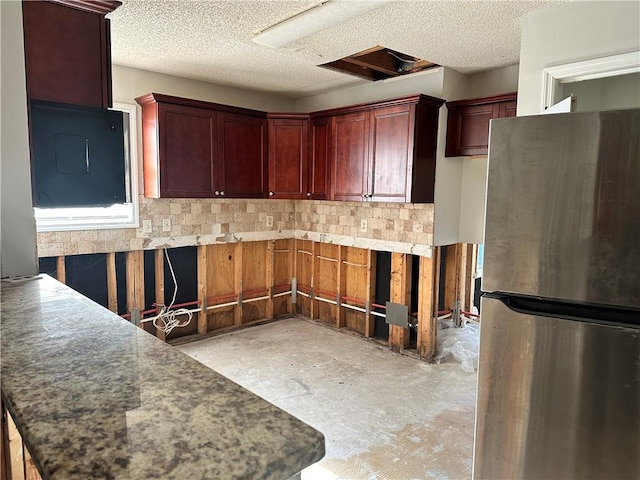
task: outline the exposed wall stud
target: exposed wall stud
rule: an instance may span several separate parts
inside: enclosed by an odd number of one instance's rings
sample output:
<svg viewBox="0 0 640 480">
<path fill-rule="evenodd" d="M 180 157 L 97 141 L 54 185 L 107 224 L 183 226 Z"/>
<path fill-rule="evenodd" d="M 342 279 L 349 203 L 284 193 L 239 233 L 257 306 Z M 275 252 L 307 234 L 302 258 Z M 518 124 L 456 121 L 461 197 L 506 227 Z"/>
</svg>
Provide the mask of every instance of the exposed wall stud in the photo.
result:
<svg viewBox="0 0 640 480">
<path fill-rule="evenodd" d="M 434 358 L 437 352 L 437 337 L 438 285 L 440 254 L 440 248 L 436 246 L 431 258 L 425 257 L 420 257 L 420 267 L 418 289 L 418 318 L 417 347 L 419 356 L 430 361 Z"/>
<path fill-rule="evenodd" d="M 391 260 L 390 301 L 398 304 L 409 305 L 411 298 L 411 276 L 412 262 L 409 254 L 397 253 L 392 253 Z M 396 325 L 389 325 L 389 343 L 392 348 L 401 350 L 405 348 L 409 345 L 410 335 L 409 329 L 400 327 Z"/>
<path fill-rule="evenodd" d="M 118 312 L 117 297 L 117 286 L 116 271 L 115 252 L 111 252 L 106 254 L 107 268 L 107 283 L 108 305 L 109 310 L 116 313 Z"/>
</svg>

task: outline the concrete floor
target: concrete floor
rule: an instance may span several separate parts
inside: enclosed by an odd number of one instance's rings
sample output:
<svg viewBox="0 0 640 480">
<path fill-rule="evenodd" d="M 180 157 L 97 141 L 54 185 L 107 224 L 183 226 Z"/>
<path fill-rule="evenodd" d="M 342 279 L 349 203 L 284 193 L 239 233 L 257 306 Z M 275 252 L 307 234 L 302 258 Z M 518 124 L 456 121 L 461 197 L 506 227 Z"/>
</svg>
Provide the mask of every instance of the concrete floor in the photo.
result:
<svg viewBox="0 0 640 480">
<path fill-rule="evenodd" d="M 328 328 L 303 319 L 292 318 L 182 345 L 177 348 L 299 418 L 325 434 L 327 452 L 325 458 L 302 472 L 302 480 L 365 479 L 467 479 L 471 476 L 476 380 L 475 374 L 465 373 L 457 363 L 434 365 L 394 353 L 384 347 Z"/>
</svg>

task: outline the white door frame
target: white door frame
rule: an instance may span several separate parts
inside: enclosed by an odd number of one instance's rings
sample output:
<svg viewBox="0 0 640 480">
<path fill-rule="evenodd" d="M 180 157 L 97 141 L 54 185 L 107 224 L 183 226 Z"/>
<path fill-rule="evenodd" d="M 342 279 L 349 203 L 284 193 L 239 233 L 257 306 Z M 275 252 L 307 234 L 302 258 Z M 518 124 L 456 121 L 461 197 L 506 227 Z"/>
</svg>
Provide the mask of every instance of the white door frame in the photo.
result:
<svg viewBox="0 0 640 480">
<path fill-rule="evenodd" d="M 608 77 L 640 72 L 640 50 L 628 53 L 593 59 L 548 67 L 543 69 L 543 96 L 541 106 L 541 112 L 558 101 L 559 87 L 560 84 Z"/>
</svg>

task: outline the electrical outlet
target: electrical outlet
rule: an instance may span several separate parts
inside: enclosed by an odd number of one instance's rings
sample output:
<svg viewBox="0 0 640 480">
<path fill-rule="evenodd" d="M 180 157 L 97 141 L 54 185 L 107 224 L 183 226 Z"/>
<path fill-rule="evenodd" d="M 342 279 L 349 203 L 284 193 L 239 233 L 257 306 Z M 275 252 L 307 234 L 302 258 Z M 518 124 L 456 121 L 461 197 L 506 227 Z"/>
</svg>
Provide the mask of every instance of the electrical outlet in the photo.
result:
<svg viewBox="0 0 640 480">
<path fill-rule="evenodd" d="M 167 232 L 171 231 L 171 220 L 167 218 L 166 217 L 163 221 L 162 225 L 164 233 L 165 232 Z"/>
<path fill-rule="evenodd" d="M 368 223 L 366 219 L 362 219 L 361 222 L 360 226 L 360 230 L 362 233 L 366 233 L 368 229 Z"/>
<path fill-rule="evenodd" d="M 266 216 L 266 227 L 269 228 L 273 227 L 273 216 Z"/>
<path fill-rule="evenodd" d="M 152 233 L 152 224 L 151 220 L 143 220 L 143 233 Z"/>
</svg>

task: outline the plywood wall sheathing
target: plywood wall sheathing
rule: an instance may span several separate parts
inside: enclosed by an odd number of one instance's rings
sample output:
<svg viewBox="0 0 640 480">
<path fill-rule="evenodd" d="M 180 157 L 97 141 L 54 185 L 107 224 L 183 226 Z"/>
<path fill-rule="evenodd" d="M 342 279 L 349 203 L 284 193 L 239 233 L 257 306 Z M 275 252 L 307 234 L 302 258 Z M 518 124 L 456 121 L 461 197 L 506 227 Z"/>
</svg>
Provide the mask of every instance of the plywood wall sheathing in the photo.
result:
<svg viewBox="0 0 640 480">
<path fill-rule="evenodd" d="M 410 305 L 411 297 L 411 285 L 412 259 L 409 254 L 396 253 L 392 253 L 391 258 L 390 301 L 397 304 Z M 410 337 L 409 329 L 394 325 L 389 325 L 389 344 L 394 349 L 404 349 L 409 345 Z"/>
<path fill-rule="evenodd" d="M 307 240 L 303 240 L 295 239 L 295 275 L 297 282 L 300 291 L 307 293 L 312 291 L 313 283 L 314 259 L 314 242 Z M 308 298 L 302 295 L 297 295 L 296 312 L 302 315 L 310 318 L 314 318 L 313 314 L 312 301 Z"/>
<path fill-rule="evenodd" d="M 440 264 L 440 248 L 436 247 L 434 251 L 432 258 L 420 257 L 420 266 L 418 288 L 418 317 L 417 348 L 419 357 L 431 361 L 435 356 L 437 352 L 437 331 L 438 291 Z"/>
<path fill-rule="evenodd" d="M 267 266 L 270 262 L 270 257 L 267 256 L 267 241 L 242 242 L 242 261 L 240 273 L 241 277 L 241 283 L 240 281 L 243 302 L 242 307 L 242 318 L 240 324 L 244 324 L 267 319 L 267 306 L 268 300 L 261 300 L 250 302 L 246 300 L 268 296 L 270 287 L 267 283 Z"/>
<path fill-rule="evenodd" d="M 337 297 L 337 288 L 339 285 L 339 267 L 340 246 L 338 245 L 323 243 L 315 243 L 315 267 L 313 279 L 314 279 L 314 293 L 316 299 L 319 297 L 335 302 Z M 318 300 L 314 300 L 314 317 L 333 325 L 337 325 L 338 319 L 338 307 L 333 304 Z"/>
<path fill-rule="evenodd" d="M 206 310 L 208 302 L 206 301 L 207 297 L 207 251 L 206 246 L 197 246 L 197 277 L 198 284 L 197 289 L 198 293 L 198 297 L 202 302 L 200 311 L 197 315 L 198 321 L 198 334 L 205 335 L 208 330 L 207 312 Z"/>
<path fill-rule="evenodd" d="M 156 305 L 161 305 L 165 303 L 164 280 L 164 253 L 163 249 L 154 250 L 154 278 L 155 282 L 154 289 L 154 295 Z M 164 341 L 166 339 L 166 333 L 160 330 L 156 330 L 156 337 Z"/>
<path fill-rule="evenodd" d="M 62 283 L 66 283 L 66 278 L 65 257 L 63 256 L 58 256 L 56 259 L 56 272 L 57 280 L 61 282 Z"/>
<path fill-rule="evenodd" d="M 127 309 L 129 313 L 133 309 L 144 310 L 144 259 L 143 250 L 127 252 L 126 261 L 126 273 L 127 295 Z"/>
<path fill-rule="evenodd" d="M 341 272 L 341 295 L 345 298 L 341 301 L 366 310 L 366 304 L 370 299 L 371 292 L 370 281 L 371 256 L 369 250 L 353 247 L 346 247 L 342 247 Z M 367 315 L 365 313 L 342 307 L 341 310 L 344 326 L 365 336 L 370 336 L 371 322 L 367 322 Z"/>
<path fill-rule="evenodd" d="M 274 290 L 274 294 L 291 289 L 291 280 L 294 275 L 294 239 L 282 239 L 280 240 L 275 240 L 273 244 L 273 257 L 272 278 Z M 272 302 L 273 306 L 273 315 L 276 317 L 282 315 L 291 314 L 293 311 L 290 295 L 274 297 Z"/>
<path fill-rule="evenodd" d="M 235 244 L 216 244 L 206 246 L 206 296 L 208 305 L 223 304 L 233 302 L 236 294 L 235 265 Z M 234 325 L 235 309 L 237 308 L 233 306 L 228 306 L 217 309 L 208 311 L 207 320 L 207 330 L 210 331 Z"/>
<path fill-rule="evenodd" d="M 117 297 L 117 286 L 116 271 L 115 252 L 111 252 L 106 254 L 107 270 L 107 283 L 108 305 L 109 310 L 116 313 L 118 312 Z"/>
</svg>

